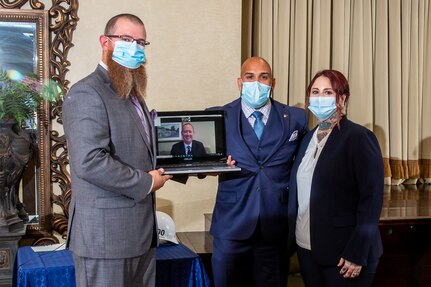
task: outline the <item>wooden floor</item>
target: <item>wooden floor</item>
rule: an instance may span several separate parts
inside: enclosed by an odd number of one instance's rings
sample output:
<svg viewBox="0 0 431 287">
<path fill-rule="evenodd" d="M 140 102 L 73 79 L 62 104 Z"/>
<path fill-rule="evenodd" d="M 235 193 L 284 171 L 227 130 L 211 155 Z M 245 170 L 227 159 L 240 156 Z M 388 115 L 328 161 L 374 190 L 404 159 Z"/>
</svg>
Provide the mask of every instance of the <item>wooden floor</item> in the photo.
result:
<svg viewBox="0 0 431 287">
<path fill-rule="evenodd" d="M 383 207 L 379 226 L 382 238 L 384 251 L 376 274 L 373 286 L 378 287 L 431 287 L 431 185 L 420 185 L 418 186 L 385 186 Z M 177 233 L 179 240 L 199 255 L 212 282 L 213 277 L 211 269 L 212 237 L 206 230 L 201 232 L 181 232 Z M 210 216 L 206 215 L 206 222 Z"/>
</svg>

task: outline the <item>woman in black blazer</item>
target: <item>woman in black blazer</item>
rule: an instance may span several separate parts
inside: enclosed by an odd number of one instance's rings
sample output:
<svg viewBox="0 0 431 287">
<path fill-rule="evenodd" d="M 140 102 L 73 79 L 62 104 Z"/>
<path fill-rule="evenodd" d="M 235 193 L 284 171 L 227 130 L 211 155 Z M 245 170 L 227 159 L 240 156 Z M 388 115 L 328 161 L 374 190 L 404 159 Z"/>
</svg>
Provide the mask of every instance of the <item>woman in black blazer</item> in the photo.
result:
<svg viewBox="0 0 431 287">
<path fill-rule="evenodd" d="M 383 199 L 383 189 L 384 181 L 382 157 L 378 142 L 374 134 L 366 128 L 348 120 L 346 116 L 347 101 L 350 95 L 348 82 L 341 72 L 333 70 L 325 70 L 316 74 L 307 89 L 306 96 L 306 106 L 316 116 L 318 125 L 303 138 L 292 171 L 289 204 L 289 243 L 292 248 L 296 246 L 301 270 L 306 287 L 371 286 L 382 250 L 381 240 L 378 225 Z"/>
</svg>

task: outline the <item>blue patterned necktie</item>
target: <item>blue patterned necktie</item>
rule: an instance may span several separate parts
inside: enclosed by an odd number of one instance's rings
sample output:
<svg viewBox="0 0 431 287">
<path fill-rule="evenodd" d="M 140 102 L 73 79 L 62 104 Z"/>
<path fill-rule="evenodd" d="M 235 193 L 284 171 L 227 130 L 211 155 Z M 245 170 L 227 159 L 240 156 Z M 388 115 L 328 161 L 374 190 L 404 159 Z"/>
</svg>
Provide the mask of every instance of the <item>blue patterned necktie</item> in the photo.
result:
<svg viewBox="0 0 431 287">
<path fill-rule="evenodd" d="M 189 156 L 191 155 L 191 146 L 189 145 L 188 144 L 187 149 L 186 155 Z"/>
<path fill-rule="evenodd" d="M 264 123 L 262 119 L 263 115 L 260 111 L 254 111 L 252 115 L 254 116 L 256 120 L 255 119 L 254 128 L 253 126 L 256 135 L 259 140 L 260 140 L 262 134 L 264 129 Z"/>
</svg>

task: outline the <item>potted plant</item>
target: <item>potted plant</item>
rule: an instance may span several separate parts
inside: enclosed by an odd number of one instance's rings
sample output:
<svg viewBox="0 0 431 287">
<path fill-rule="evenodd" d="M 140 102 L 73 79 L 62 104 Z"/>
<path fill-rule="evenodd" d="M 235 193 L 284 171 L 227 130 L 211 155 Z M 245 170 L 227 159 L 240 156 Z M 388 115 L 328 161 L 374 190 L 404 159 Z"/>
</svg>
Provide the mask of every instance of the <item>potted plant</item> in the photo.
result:
<svg viewBox="0 0 431 287">
<path fill-rule="evenodd" d="M 43 85 L 34 77 L 23 75 L 16 71 L 7 71 L 0 70 L 0 233 L 5 232 L 10 232 L 22 226 L 24 221 L 29 219 L 24 209 L 20 210 L 22 205 L 18 199 L 18 194 L 19 184 L 25 167 L 29 160 L 32 153 L 33 140 L 29 132 L 22 128 L 26 127 L 31 130 L 36 129 L 35 119 L 39 108 L 43 101 L 54 102 L 58 100 L 62 97 L 62 92 L 58 85 L 53 81 L 49 81 Z"/>
<path fill-rule="evenodd" d="M 34 124 L 34 117 L 42 101 L 55 102 L 61 98 L 62 94 L 61 90 L 56 82 L 49 80 L 43 86 L 35 77 L 29 76 L 25 76 L 16 71 L 11 71 L 7 72 L 0 69 L 0 120 L 15 120 L 20 128 L 25 124 Z"/>
</svg>

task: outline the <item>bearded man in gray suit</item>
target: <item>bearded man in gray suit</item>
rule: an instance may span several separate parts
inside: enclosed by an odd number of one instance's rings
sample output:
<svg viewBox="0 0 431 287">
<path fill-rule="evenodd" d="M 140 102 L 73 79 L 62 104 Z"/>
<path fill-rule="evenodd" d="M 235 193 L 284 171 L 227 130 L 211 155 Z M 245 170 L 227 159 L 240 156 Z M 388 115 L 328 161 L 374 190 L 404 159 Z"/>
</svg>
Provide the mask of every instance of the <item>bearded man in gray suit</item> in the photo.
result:
<svg viewBox="0 0 431 287">
<path fill-rule="evenodd" d="M 72 181 L 72 196 L 69 213 L 68 238 L 68 246 L 72 252 L 75 265 L 77 286 L 155 286 L 155 248 L 157 244 L 157 231 L 155 219 L 155 191 L 162 187 L 171 177 L 163 174 L 163 169 L 155 170 L 154 125 L 144 100 L 147 80 L 144 63 L 145 59 L 144 47 L 149 44 L 146 40 L 146 31 L 143 22 L 136 16 L 129 14 L 120 14 L 110 19 L 106 25 L 104 34 L 99 39 L 103 51 L 102 60 L 94 72 L 74 85 L 63 102 L 63 121 L 69 155 Z"/>
</svg>

